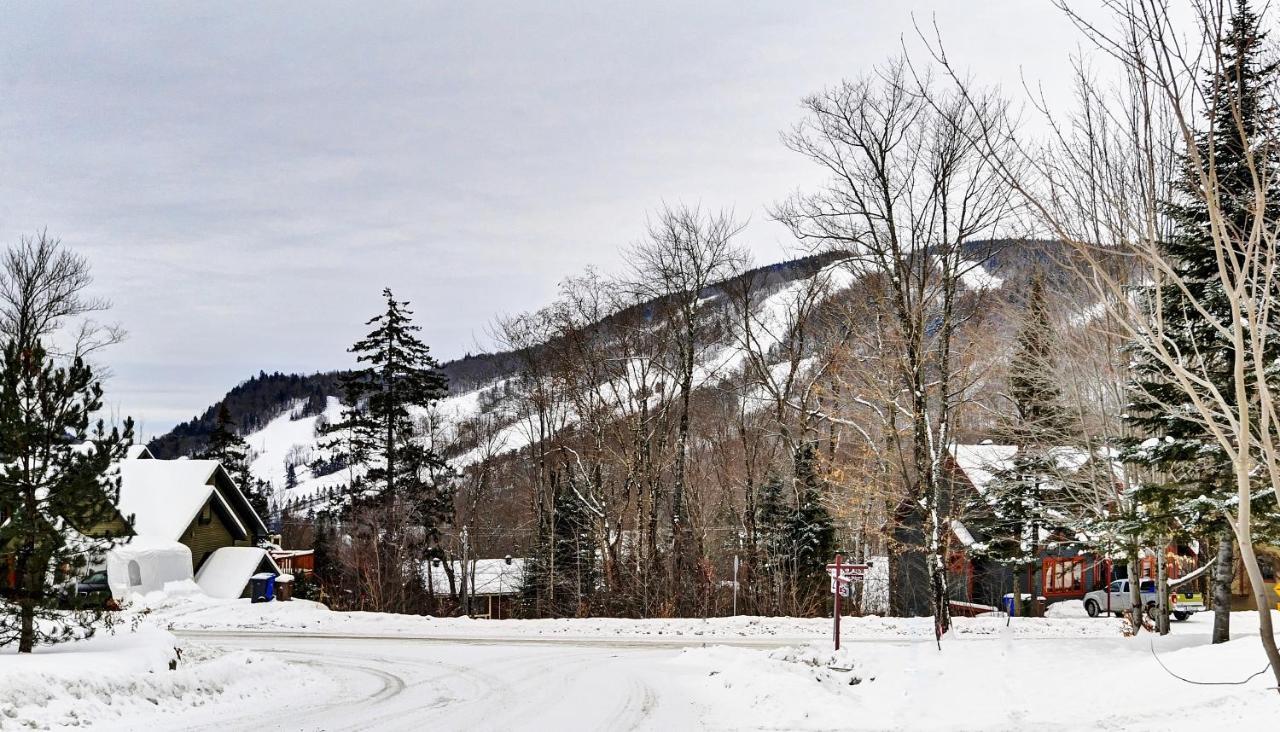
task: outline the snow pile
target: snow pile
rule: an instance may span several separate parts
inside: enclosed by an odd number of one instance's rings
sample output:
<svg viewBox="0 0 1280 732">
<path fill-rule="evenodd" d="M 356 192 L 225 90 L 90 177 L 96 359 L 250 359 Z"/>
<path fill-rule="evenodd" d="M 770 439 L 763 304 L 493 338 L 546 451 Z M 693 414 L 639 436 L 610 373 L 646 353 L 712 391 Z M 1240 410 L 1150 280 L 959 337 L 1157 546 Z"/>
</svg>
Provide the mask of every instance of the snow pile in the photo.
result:
<svg viewBox="0 0 1280 732">
<path fill-rule="evenodd" d="M 285 688 L 319 683 L 292 666 L 245 651 L 216 653 L 201 647 L 184 648 L 181 658 L 175 649 L 180 643 L 171 633 L 143 624 L 134 633 L 127 630 L 98 635 L 89 640 L 41 648 L 32 654 L 17 654 L 12 647 L 0 650 L 0 727 L 16 724 L 29 729 L 109 724 L 141 714 L 171 716 L 168 725 L 181 725 L 179 716 L 184 710 L 216 701 L 248 699 L 279 683 Z"/>
<path fill-rule="evenodd" d="M 1047 606 L 1044 613 L 1046 618 L 1087 618 L 1088 614 L 1084 607 L 1082 600 L 1066 600 L 1053 603 Z"/>
</svg>

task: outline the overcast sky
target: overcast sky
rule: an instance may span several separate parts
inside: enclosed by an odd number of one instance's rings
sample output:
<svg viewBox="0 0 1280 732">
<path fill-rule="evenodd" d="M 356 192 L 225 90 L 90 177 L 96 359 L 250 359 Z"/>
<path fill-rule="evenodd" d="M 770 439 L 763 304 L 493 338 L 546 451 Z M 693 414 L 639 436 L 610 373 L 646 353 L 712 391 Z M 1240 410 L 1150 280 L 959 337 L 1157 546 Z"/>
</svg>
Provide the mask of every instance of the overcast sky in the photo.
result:
<svg viewBox="0 0 1280 732">
<path fill-rule="evenodd" d="M 801 96 L 865 71 L 898 50 L 914 13 L 927 22 L 935 12 L 953 57 L 980 77 L 1016 91 L 1021 73 L 1060 89 L 1076 34 L 1045 0 L 774 2 L 727 1 L 686 3 L 418 2 L 408 3 L 6 3 L 0 45 L 0 243 L 45 228 L 92 261 L 97 293 L 108 297 L 131 338 L 104 357 L 116 372 L 107 389 L 112 409 L 135 416 L 148 438 L 203 410 L 230 387 L 260 370 L 304 372 L 350 366 L 346 349 L 377 309 L 383 286 L 412 301 L 429 345 L 442 361 L 485 346 L 493 316 L 546 305 L 560 279 L 589 265 L 619 269 L 618 247 L 638 238 L 647 213 L 665 200 L 733 207 L 752 221 L 743 238 L 761 264 L 790 255 L 786 232 L 766 218 L 765 207 L 815 179 L 816 172 L 778 142 L 779 131 L 798 121 Z"/>
</svg>

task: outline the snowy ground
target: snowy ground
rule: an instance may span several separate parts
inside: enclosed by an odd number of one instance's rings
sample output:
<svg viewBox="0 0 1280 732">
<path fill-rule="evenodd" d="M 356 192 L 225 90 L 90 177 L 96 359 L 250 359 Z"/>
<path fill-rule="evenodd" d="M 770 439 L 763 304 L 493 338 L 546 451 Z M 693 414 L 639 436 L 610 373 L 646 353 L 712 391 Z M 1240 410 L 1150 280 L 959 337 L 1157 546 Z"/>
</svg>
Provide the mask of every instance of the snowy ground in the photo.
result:
<svg viewBox="0 0 1280 732">
<path fill-rule="evenodd" d="M 1069 617 L 1038 619 L 962 618 L 940 653 L 933 644 L 927 619 L 845 619 L 844 650 L 829 649 L 830 620 L 800 619 L 467 621 L 358 613 L 333 613 L 306 602 L 259 604 L 188 597 L 153 598 L 145 622 L 169 627 L 42 652 L 27 660 L 0 654 L 0 727 L 48 727 L 88 722 L 105 729 L 249 729 L 263 722 L 259 709 L 270 708 L 268 726 L 292 729 L 830 729 L 901 730 L 1079 729 L 1269 728 L 1280 715 L 1280 699 L 1267 673 L 1242 686 L 1197 686 L 1177 680 L 1159 667 L 1152 649 L 1173 672 L 1200 681 L 1240 680 L 1262 669 L 1265 662 L 1256 638 L 1257 613 L 1234 614 L 1236 640 L 1224 646 L 1207 646 L 1211 615 L 1197 615 L 1165 637 L 1124 638 L 1118 620 Z M 178 672 L 167 670 L 175 642 L 184 650 Z"/>
</svg>

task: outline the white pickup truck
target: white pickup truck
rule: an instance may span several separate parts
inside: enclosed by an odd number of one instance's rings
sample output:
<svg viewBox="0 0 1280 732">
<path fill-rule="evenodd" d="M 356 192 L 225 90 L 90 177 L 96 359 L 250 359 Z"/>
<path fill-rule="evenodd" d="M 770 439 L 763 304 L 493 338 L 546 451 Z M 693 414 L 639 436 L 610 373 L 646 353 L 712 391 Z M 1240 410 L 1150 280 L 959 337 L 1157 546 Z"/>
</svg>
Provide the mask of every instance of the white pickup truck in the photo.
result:
<svg viewBox="0 0 1280 732">
<path fill-rule="evenodd" d="M 1085 609 L 1092 618 L 1109 611 L 1119 617 L 1132 606 L 1129 579 L 1120 579 L 1112 582 L 1108 590 L 1096 590 L 1085 595 L 1084 600 Z M 1187 592 L 1171 592 L 1171 611 L 1175 620 L 1184 621 L 1194 613 L 1205 610 L 1202 594 Z M 1153 612 L 1157 605 L 1155 580 L 1145 579 L 1140 581 L 1140 591 L 1143 603 L 1148 613 Z"/>
</svg>

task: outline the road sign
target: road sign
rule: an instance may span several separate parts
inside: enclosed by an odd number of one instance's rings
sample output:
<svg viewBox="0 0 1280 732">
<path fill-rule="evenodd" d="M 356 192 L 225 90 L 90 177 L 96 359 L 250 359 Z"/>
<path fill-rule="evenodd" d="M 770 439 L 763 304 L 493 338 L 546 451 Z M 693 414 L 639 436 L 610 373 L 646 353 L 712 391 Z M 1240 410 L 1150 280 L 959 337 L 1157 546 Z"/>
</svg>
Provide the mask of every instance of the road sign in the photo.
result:
<svg viewBox="0 0 1280 732">
<path fill-rule="evenodd" d="M 831 593 L 836 595 L 838 587 L 845 590 L 843 594 L 847 597 L 850 596 L 852 582 L 864 580 L 868 564 L 842 564 L 827 564 L 827 571 L 831 579 Z"/>
</svg>

